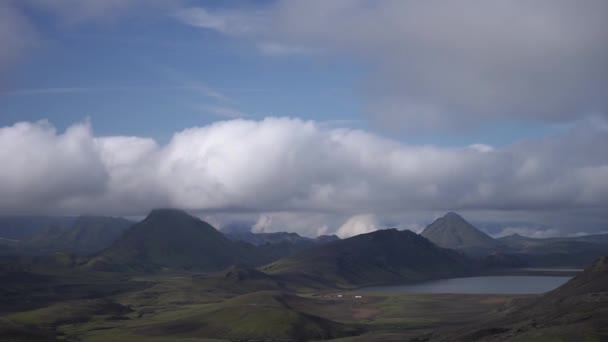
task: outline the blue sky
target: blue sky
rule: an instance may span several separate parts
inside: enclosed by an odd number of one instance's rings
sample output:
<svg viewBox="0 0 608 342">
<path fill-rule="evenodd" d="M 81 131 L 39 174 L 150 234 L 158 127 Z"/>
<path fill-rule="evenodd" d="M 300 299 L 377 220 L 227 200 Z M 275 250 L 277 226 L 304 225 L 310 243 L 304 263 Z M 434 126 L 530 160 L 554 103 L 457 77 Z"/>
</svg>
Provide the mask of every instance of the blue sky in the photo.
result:
<svg viewBox="0 0 608 342">
<path fill-rule="evenodd" d="M 608 66 L 608 1 L 589 1 L 581 5 L 565 0 L 515 0 L 442 2 L 397 0 L 217 1 L 177 0 L 7 0 L 0 3 L 0 164 L 0 214 L 90 214 L 141 216 L 154 207 L 178 207 L 199 213 L 220 226 L 231 220 L 253 221 L 258 231 L 289 230 L 311 235 L 338 232 L 345 236 L 377 229 L 385 222 L 416 230 L 447 211 L 458 211 L 474 221 L 519 222 L 502 231 L 540 237 L 603 231 L 608 223 Z"/>
<path fill-rule="evenodd" d="M 98 134 L 109 135 L 121 134 L 150 136 L 165 141 L 174 131 L 215 121 L 235 118 L 230 115 L 223 116 L 208 109 L 216 107 L 233 109 L 248 118 L 262 118 L 266 116 L 290 116 L 318 120 L 361 120 L 361 105 L 357 95 L 356 80 L 364 75 L 364 68 L 355 62 L 331 57 L 275 57 L 263 56 L 253 47 L 219 35 L 190 27 L 165 14 L 131 20 L 120 20 L 82 25 L 76 29 L 63 27 L 44 15 L 40 19 L 39 30 L 45 33 L 45 39 L 33 52 L 12 68 L 6 90 L 0 97 L 1 116 L 0 125 L 9 125 L 15 122 L 48 119 L 60 129 L 89 117 Z"/>
<path fill-rule="evenodd" d="M 503 146 L 522 138 L 536 137 L 559 132 L 565 125 L 537 120 L 502 118 L 470 129 L 433 132 L 395 131 L 378 124 L 367 110 L 361 84 L 374 66 L 352 55 L 324 53 L 301 55 L 271 56 L 263 54 L 251 43 L 210 30 L 202 30 L 182 23 L 167 13 L 126 14 L 118 18 L 66 25 L 51 14 L 30 9 L 26 12 L 34 18 L 38 32 L 43 37 L 29 53 L 7 73 L 0 99 L 0 126 L 22 121 L 48 120 L 61 130 L 74 123 L 87 119 L 91 121 L 97 134 L 149 136 L 166 142 L 174 132 L 185 128 L 238 117 L 258 119 L 268 116 L 289 116 L 320 121 L 336 122 L 346 126 L 371 130 L 407 143 L 449 146 L 464 146 L 475 143 Z M 203 3 L 213 8 L 215 3 Z"/>
</svg>

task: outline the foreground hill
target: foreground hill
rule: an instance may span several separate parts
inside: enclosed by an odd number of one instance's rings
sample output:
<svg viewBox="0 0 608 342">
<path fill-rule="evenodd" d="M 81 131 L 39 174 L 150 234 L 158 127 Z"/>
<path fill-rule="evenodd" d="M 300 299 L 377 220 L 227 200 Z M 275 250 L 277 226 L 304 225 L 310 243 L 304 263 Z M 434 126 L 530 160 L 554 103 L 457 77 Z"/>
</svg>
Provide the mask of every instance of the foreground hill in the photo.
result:
<svg viewBox="0 0 608 342">
<path fill-rule="evenodd" d="M 439 246 L 446 248 L 465 250 L 469 252 L 494 250 L 499 247 L 500 243 L 475 227 L 459 215 L 450 211 L 444 216 L 436 220 L 424 229 L 421 235 Z"/>
<path fill-rule="evenodd" d="M 252 245 L 231 241 L 209 224 L 180 210 L 168 209 L 158 209 L 152 211 L 144 220 L 134 225 L 109 247 L 89 262 L 88 266 L 94 269 L 109 271 L 154 271 L 167 268 L 172 269 L 210 271 L 219 270 L 235 264 L 255 265 L 265 260 Z"/>
<path fill-rule="evenodd" d="M 289 283 L 312 287 L 354 287 L 367 285 L 420 280 L 466 274 L 471 268 L 468 258 L 458 252 L 438 247 L 426 239 L 410 231 L 399 231 L 395 229 L 388 229 L 344 239 L 306 250 L 263 267 L 264 272 L 275 275 Z"/>
<path fill-rule="evenodd" d="M 158 323 L 136 326 L 132 329 L 140 335 L 149 336 L 170 336 L 175 339 L 182 338 L 217 338 L 222 340 L 243 341 L 305 341 L 337 338 L 358 334 L 359 330 L 354 326 L 325 319 L 305 312 L 299 308 L 309 306 L 312 299 L 307 299 L 294 295 L 276 291 L 261 291 L 247 294 L 229 299 L 223 302 L 192 307 L 188 313 L 177 316 L 173 313 L 157 315 L 156 319 Z"/>
<path fill-rule="evenodd" d="M 472 341 L 602 341 L 608 340 L 608 256 L 600 258 L 591 266 L 560 287 L 534 299 L 513 305 L 503 318 L 478 324 L 475 328 L 469 328 L 467 332 L 429 340 Z"/>
<path fill-rule="evenodd" d="M 20 243 L 20 246 L 25 248 L 53 252 L 66 252 L 85 255 L 97 253 L 103 249 L 108 247 L 130 227 L 134 223 L 123 218 L 88 216 L 81 216 L 76 219 L 73 224 L 65 226 L 51 226 L 37 231 L 34 235 Z"/>
</svg>

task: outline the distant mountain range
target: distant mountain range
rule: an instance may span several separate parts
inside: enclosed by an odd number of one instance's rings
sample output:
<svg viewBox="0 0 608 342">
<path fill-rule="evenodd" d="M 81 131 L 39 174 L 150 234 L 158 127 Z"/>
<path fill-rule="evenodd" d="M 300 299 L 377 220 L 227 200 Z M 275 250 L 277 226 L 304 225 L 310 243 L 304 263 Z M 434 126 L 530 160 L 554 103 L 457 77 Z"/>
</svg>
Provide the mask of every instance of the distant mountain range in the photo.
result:
<svg viewBox="0 0 608 342">
<path fill-rule="evenodd" d="M 0 238 L 12 240 L 22 240 L 30 238 L 38 231 L 52 226 L 65 227 L 72 225 L 76 219 L 75 217 L 51 216 L 0 216 Z"/>
<path fill-rule="evenodd" d="M 314 239 L 301 236 L 296 233 L 285 232 L 263 233 L 255 233 L 248 231 L 239 231 L 235 232 L 231 231 L 227 232 L 220 230 L 231 240 L 246 242 L 258 246 L 266 244 L 277 244 L 281 243 L 300 244 L 307 246 L 313 246 L 320 243 L 325 243 L 337 240 L 340 238 L 335 235 L 322 235 Z"/>
<path fill-rule="evenodd" d="M 123 234 L 134 223 L 122 218 L 87 216 L 82 216 L 75 219 L 72 224 L 65 226 L 58 226 L 54 225 L 38 230 L 32 236 L 21 241 L 19 245 L 20 247 L 29 249 L 53 252 L 66 252 L 84 255 L 88 255 L 96 253 L 107 247 Z"/>
<path fill-rule="evenodd" d="M 539 239 L 526 237 L 516 234 L 509 236 L 495 239 L 478 229 L 456 213 L 450 212 L 435 221 L 425 228 L 421 235 L 439 246 L 459 250 L 473 257 L 482 258 L 488 267 L 502 267 L 506 266 L 519 267 L 552 267 L 559 266 L 586 267 L 597 258 L 605 254 L 608 249 L 608 234 L 593 235 L 578 237 L 570 237 Z"/>
<path fill-rule="evenodd" d="M 450 262 L 467 254 L 468 264 L 478 268 L 533 267 L 585 267 L 608 250 L 608 234 L 566 238 L 536 239 L 515 235 L 494 239 L 477 228 L 457 214 L 451 212 L 433 222 L 419 235 L 406 231 L 388 230 L 343 240 L 333 235 L 310 238 L 287 232 L 267 233 L 252 233 L 250 224 L 243 223 L 230 225 L 220 232 L 207 223 L 180 210 L 159 209 L 151 212 L 143 221 L 136 223 L 120 218 L 85 216 L 74 218 L 0 218 L 0 231 L 10 238 L 0 239 L 0 255 L 39 254 L 59 252 L 91 257 L 86 265 L 101 270 L 124 271 L 156 271 L 166 269 L 191 270 L 208 272 L 220 270 L 233 265 L 256 267 L 271 263 L 265 269 L 274 274 L 292 275 L 297 267 L 311 282 L 348 285 L 357 285 L 374 282 L 390 282 L 402 279 L 418 279 L 443 275 L 430 269 L 416 269 L 416 264 L 432 265 L 430 256 L 438 250 L 453 256 L 437 263 L 445 262 L 448 268 L 455 266 Z M 72 265 L 84 259 L 67 256 L 52 256 L 53 263 Z M 419 254 L 409 254 L 398 249 L 417 250 Z M 323 272 L 332 274 L 333 279 L 318 276 Z M 445 252 L 444 247 L 459 252 Z"/>
</svg>

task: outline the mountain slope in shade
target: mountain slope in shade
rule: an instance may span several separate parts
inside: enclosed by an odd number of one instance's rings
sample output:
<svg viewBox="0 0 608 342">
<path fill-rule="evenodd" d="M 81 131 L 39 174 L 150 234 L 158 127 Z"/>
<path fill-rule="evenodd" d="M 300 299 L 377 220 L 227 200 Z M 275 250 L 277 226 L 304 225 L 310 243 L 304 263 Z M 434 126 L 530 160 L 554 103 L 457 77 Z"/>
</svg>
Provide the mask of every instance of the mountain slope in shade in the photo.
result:
<svg viewBox="0 0 608 342">
<path fill-rule="evenodd" d="M 532 267 L 550 267 L 554 266 L 563 267 L 567 266 L 572 267 L 583 268 L 590 265 L 599 257 L 606 254 L 608 250 L 608 234 L 601 234 L 576 237 L 534 238 L 525 237 L 520 235 L 515 234 L 503 237 L 497 239 L 502 246 L 503 250 L 525 262 L 525 266 Z"/>
<path fill-rule="evenodd" d="M 608 257 L 604 256 L 596 260 L 592 265 L 560 287 L 545 294 L 519 304 L 515 303 L 507 312 L 503 318 L 480 323 L 475 327 L 469 327 L 463 332 L 456 333 L 452 336 L 445 336 L 426 339 L 430 341 L 526 341 L 603 341 L 608 340 Z"/>
<path fill-rule="evenodd" d="M 477 248 L 482 249 L 491 249 L 499 247 L 500 244 L 490 236 L 479 230 L 472 225 L 459 215 L 450 211 L 444 216 L 436 220 L 424 229 L 421 235 L 437 245 L 445 248 L 460 249 L 467 249 L 472 250 Z"/>
<path fill-rule="evenodd" d="M 269 261 L 275 260 L 292 255 L 303 250 L 334 241 L 339 239 L 336 235 L 323 235 L 314 239 L 301 236 L 296 233 L 281 232 L 269 233 L 257 233 L 238 231 L 233 231 L 225 232 L 222 230 L 226 237 L 234 241 L 242 241 L 256 246 L 260 254 L 268 258 Z"/>
<path fill-rule="evenodd" d="M 72 217 L 66 217 L 58 216 L 60 217 L 42 216 L 0 216 L 0 238 L 12 240 L 25 240 L 33 236 L 37 232 L 51 226 L 69 226 L 73 224 L 76 218 Z"/>
<path fill-rule="evenodd" d="M 88 216 L 81 216 L 76 219 L 73 224 L 66 227 L 52 226 L 48 227 L 37 232 L 31 237 L 20 244 L 21 246 L 26 248 L 53 252 L 57 251 L 74 253 L 83 255 L 96 253 L 108 247 L 128 229 L 134 223 L 123 218 Z"/>
<path fill-rule="evenodd" d="M 261 262 L 254 246 L 243 243 L 230 241 L 221 233 L 207 223 L 182 211 L 173 209 L 158 209 L 152 211 L 144 220 L 134 225 L 107 249 L 102 252 L 88 263 L 89 267 L 100 270 L 119 271 L 123 270 L 146 271 L 154 271 L 167 268 L 172 269 L 212 271 L 222 269 L 235 264 L 253 265 Z"/>
<path fill-rule="evenodd" d="M 399 231 L 395 229 L 387 229 L 328 243 L 321 246 L 305 250 L 290 257 L 284 258 L 262 268 L 265 272 L 275 275 L 289 283 L 312 287 L 351 287 L 419 280 L 467 274 L 471 267 L 468 259 L 458 252 L 438 247 L 426 239 L 410 231 Z"/>
<path fill-rule="evenodd" d="M 226 237 L 232 240 L 237 241 L 241 241 L 249 243 L 257 246 L 267 244 L 275 244 L 284 242 L 293 244 L 304 243 L 304 244 L 313 242 L 313 240 L 299 235 L 296 233 L 283 232 L 265 233 L 255 233 L 247 231 L 248 232 L 234 232 L 224 233 Z"/>
</svg>

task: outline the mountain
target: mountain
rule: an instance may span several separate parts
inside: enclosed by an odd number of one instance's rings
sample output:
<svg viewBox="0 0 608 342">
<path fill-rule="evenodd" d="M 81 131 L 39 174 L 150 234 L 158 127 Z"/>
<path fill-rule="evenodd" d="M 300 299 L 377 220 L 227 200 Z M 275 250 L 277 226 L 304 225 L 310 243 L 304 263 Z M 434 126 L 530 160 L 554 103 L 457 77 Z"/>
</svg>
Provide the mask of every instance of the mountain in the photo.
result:
<svg viewBox="0 0 608 342">
<path fill-rule="evenodd" d="M 46 216 L 0 216 L 0 238 L 12 240 L 24 240 L 29 238 L 35 234 L 39 230 L 52 226 L 67 226 L 72 225 L 75 219 L 74 217 L 64 217 L 60 216 L 56 217 Z"/>
<path fill-rule="evenodd" d="M 88 266 L 98 270 L 113 271 L 155 271 L 167 268 L 172 269 L 209 271 L 220 270 L 235 264 L 252 265 L 259 264 L 266 260 L 262 257 L 254 246 L 240 242 L 233 242 L 207 223 L 180 210 L 170 209 L 158 209 L 152 211 L 144 220 L 134 225 L 109 247 L 89 262 Z"/>
<path fill-rule="evenodd" d="M 444 338 L 434 338 L 429 340 L 448 341 L 537 341 L 608 341 L 608 257 L 604 256 L 596 260 L 592 265 L 560 287 L 545 294 L 520 303 L 516 302 L 509 308 L 503 317 L 486 322 L 480 322 L 474 327 L 469 327 L 463 332 Z"/>
<path fill-rule="evenodd" d="M 301 236 L 296 233 L 281 232 L 267 233 L 259 233 L 236 231 L 238 232 L 233 232 L 225 233 L 226 237 L 232 240 L 246 242 L 257 246 L 267 244 L 274 244 L 281 243 L 285 242 L 294 244 L 303 243 L 313 243 L 313 239 L 306 238 Z"/>
<path fill-rule="evenodd" d="M 296 233 L 281 232 L 269 233 L 256 233 L 231 230 L 229 233 L 224 233 L 228 238 L 234 241 L 242 241 L 256 246 L 259 252 L 270 260 L 275 260 L 292 255 L 303 250 L 340 239 L 334 235 L 323 235 L 314 239 L 300 236 Z"/>
<path fill-rule="evenodd" d="M 399 231 L 395 229 L 387 229 L 332 242 L 306 250 L 263 267 L 262 271 L 276 276 L 288 283 L 315 288 L 330 287 L 344 288 L 446 277 L 466 274 L 471 268 L 469 259 L 458 252 L 438 247 L 426 239 L 410 231 Z"/>
<path fill-rule="evenodd" d="M 221 231 L 231 240 L 246 242 L 258 246 L 268 244 L 290 243 L 291 244 L 301 244 L 309 246 L 313 246 L 317 244 L 321 244 L 339 240 L 339 238 L 335 235 L 322 235 L 315 238 L 310 238 L 301 236 L 297 233 L 289 232 L 259 233 L 255 233 L 248 231 L 238 231 L 230 230 L 226 232 L 223 228 Z"/>
<path fill-rule="evenodd" d="M 496 239 L 508 253 L 520 259 L 525 261 L 526 266 L 543 267 L 561 266 L 580 267 L 587 267 L 596 259 L 605 254 L 608 249 L 608 234 L 591 235 L 576 237 L 566 237 L 546 238 L 542 239 L 526 237 L 516 234 Z"/>
<path fill-rule="evenodd" d="M 134 223 L 122 218 L 90 216 L 79 216 L 71 225 L 63 227 L 54 225 L 38 231 L 32 236 L 21 243 L 20 246 L 25 248 L 39 250 L 54 252 L 66 252 L 84 255 L 94 254 L 109 246 Z"/>
<path fill-rule="evenodd" d="M 320 235 L 314 239 L 315 241 L 315 242 L 323 244 L 323 243 L 327 243 L 340 240 L 340 238 L 336 235 Z"/>
<path fill-rule="evenodd" d="M 493 238 L 476 228 L 459 215 L 450 211 L 444 216 L 436 220 L 424 229 L 421 235 L 439 246 L 446 248 L 465 250 L 476 254 L 481 252 L 498 248 L 500 244 Z"/>
</svg>

